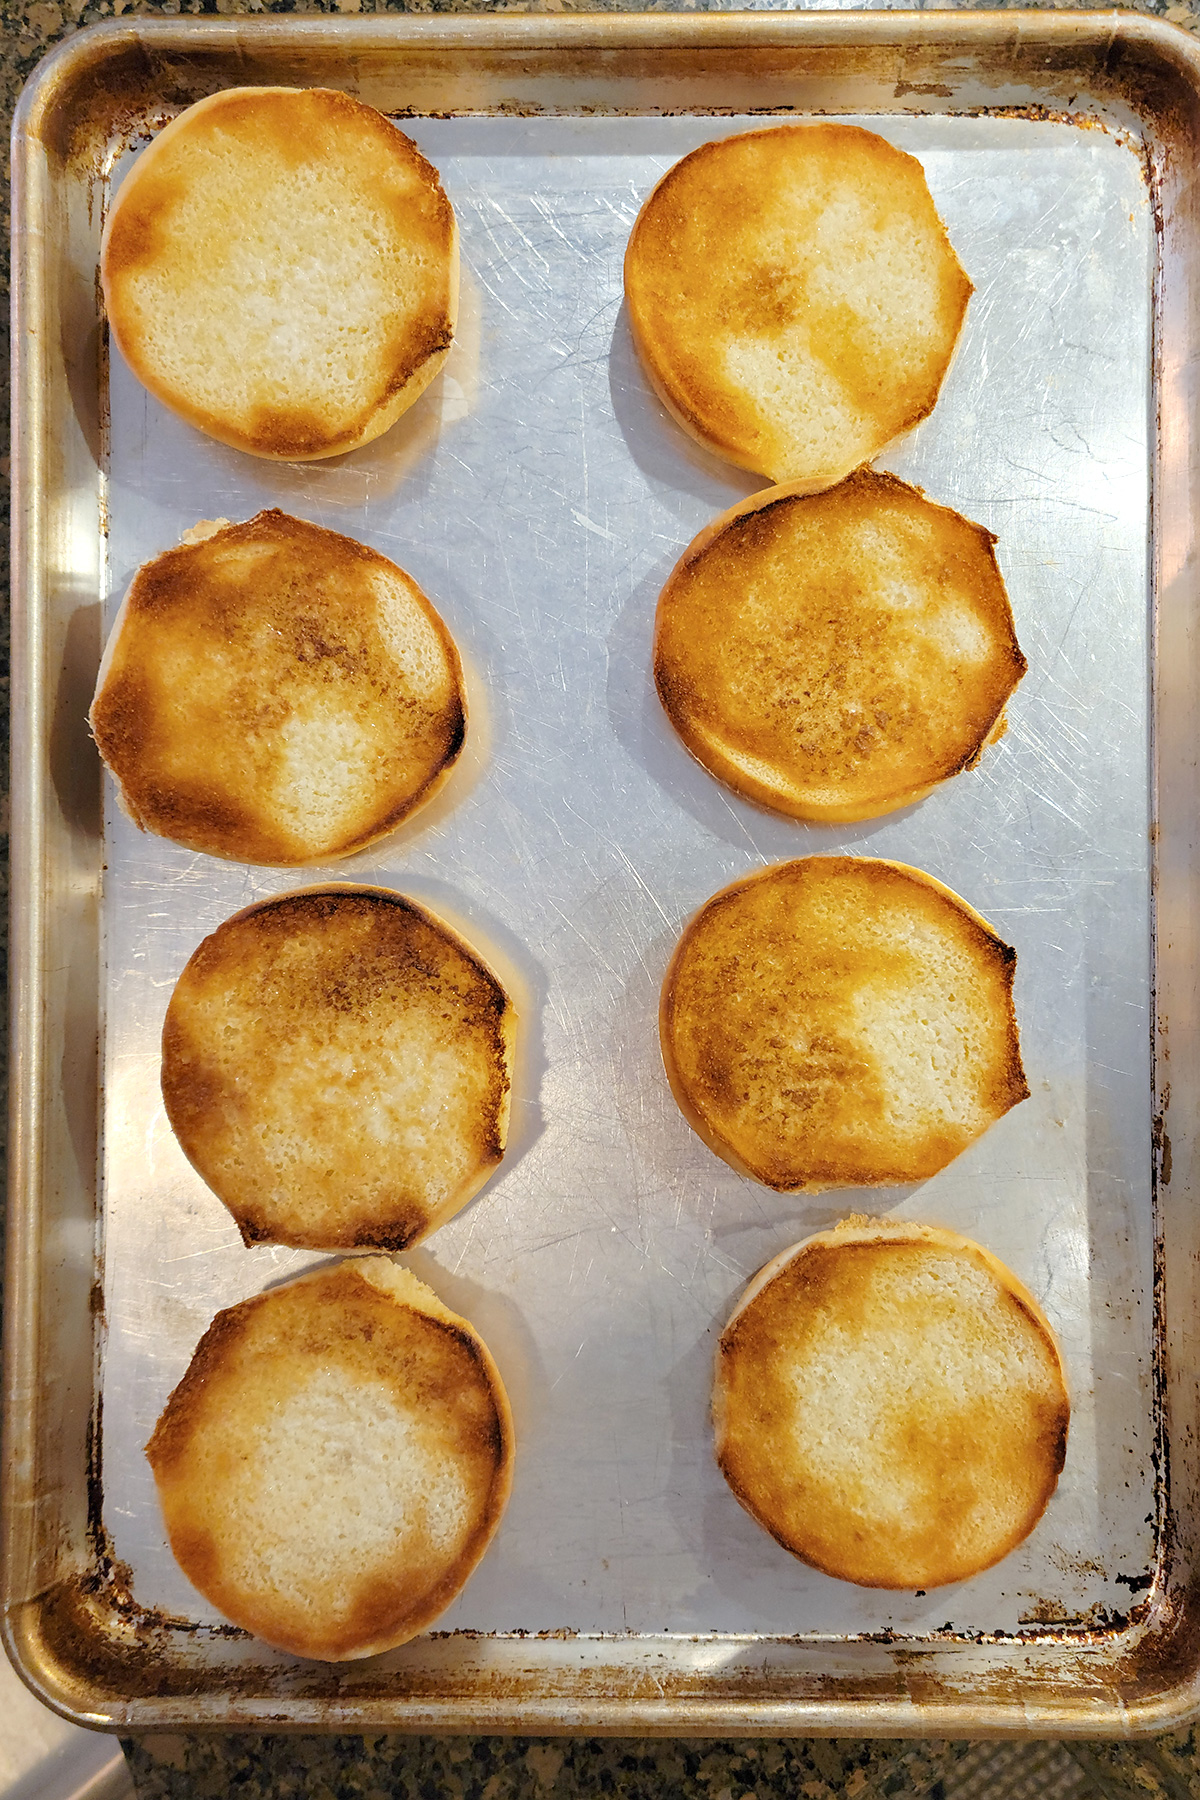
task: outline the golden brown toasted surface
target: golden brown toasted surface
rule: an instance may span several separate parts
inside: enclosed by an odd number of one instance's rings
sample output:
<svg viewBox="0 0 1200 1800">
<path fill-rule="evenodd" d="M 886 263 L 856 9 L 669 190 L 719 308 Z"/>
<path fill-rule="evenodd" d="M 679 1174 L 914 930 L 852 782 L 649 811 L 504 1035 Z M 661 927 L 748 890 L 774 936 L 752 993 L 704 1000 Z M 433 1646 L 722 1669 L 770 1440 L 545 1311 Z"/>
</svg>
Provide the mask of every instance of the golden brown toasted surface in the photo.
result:
<svg viewBox="0 0 1200 1800">
<path fill-rule="evenodd" d="M 875 816 L 916 800 L 973 762 L 1002 726 L 1005 705 L 1025 669 L 990 533 L 889 475 L 862 470 L 825 492 L 807 497 L 776 489 L 755 497 L 700 535 L 671 574 L 658 603 L 654 660 L 656 684 L 665 710 L 689 750 L 710 772 L 752 800 L 795 817 L 846 821 Z"/>
<path fill-rule="evenodd" d="M 496 1367 L 478 1335 L 410 1274 L 381 1259 L 358 1259 L 269 1291 L 217 1315 L 170 1398 L 147 1447 L 172 1549 L 189 1581 L 226 1617 L 273 1645 L 303 1657 L 338 1660 L 368 1656 L 406 1641 L 429 1625 L 459 1592 L 488 1545 L 504 1509 L 511 1482 L 513 1435 L 508 1403 Z"/>
<path fill-rule="evenodd" d="M 685 929 L 664 982 L 659 1022 L 664 1061 L 677 1100 L 692 1125 L 716 1153 L 774 1189 L 790 1191 L 915 1182 L 935 1173 L 1027 1093 L 1011 994 L 1016 956 L 967 904 L 930 876 L 897 863 L 865 858 L 815 857 L 770 867 L 724 890 L 707 903 Z"/>
<path fill-rule="evenodd" d="M 259 904 L 231 918 L 201 943 L 184 969 L 168 1005 L 163 1034 L 162 1088 L 168 1117 L 186 1155 L 236 1219 L 246 1243 L 277 1242 L 317 1249 L 404 1249 L 460 1210 L 500 1163 L 507 1135 L 515 1014 L 504 989 L 473 951 L 441 921 L 396 893 L 371 888 L 309 890 Z"/>
<path fill-rule="evenodd" d="M 1065 1459 L 1069 1406 L 1057 1345 L 1042 1311 L 1016 1278 L 991 1254 L 955 1233 L 904 1223 L 853 1219 L 786 1252 L 757 1277 L 720 1338 L 713 1402 L 718 1462 L 739 1501 L 788 1551 L 829 1574 L 867 1586 L 920 1590 L 964 1579 L 998 1562 L 1030 1533 L 1050 1499 Z"/>
<path fill-rule="evenodd" d="M 162 554 L 138 570 L 113 628 L 89 719 L 101 754 L 119 784 L 123 805 L 138 825 L 194 850 L 255 864 L 299 864 L 348 854 L 388 832 L 436 791 L 460 752 L 465 733 L 465 697 L 458 653 L 441 619 L 410 577 L 377 552 L 338 534 L 273 510 Z"/>
<path fill-rule="evenodd" d="M 868 131 L 835 123 L 772 127 L 708 143 L 676 163 L 647 199 L 632 230 L 624 267 L 633 338 L 657 392 L 681 425 L 717 454 L 778 480 L 804 480 L 823 487 L 842 478 L 932 411 L 972 291 L 935 209 L 919 162 Z"/>
<path fill-rule="evenodd" d="M 347 450 L 378 436 L 415 400 L 444 360 L 454 332 L 458 283 L 457 226 L 436 172 L 407 137 L 374 109 L 336 90 L 267 87 L 231 89 L 191 105 L 160 133 L 122 181 L 103 235 L 101 270 L 110 327 L 128 364 L 150 392 L 198 428 L 252 455 L 306 460 Z"/>
</svg>

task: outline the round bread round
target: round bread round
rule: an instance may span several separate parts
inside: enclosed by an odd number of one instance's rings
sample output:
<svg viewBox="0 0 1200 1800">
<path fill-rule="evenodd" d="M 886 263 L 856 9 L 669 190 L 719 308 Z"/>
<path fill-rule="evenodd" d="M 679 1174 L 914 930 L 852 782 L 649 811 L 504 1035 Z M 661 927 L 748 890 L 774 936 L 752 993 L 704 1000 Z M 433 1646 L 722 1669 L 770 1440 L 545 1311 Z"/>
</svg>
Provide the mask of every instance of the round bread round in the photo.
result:
<svg viewBox="0 0 1200 1800">
<path fill-rule="evenodd" d="M 923 1590 L 965 1579 L 997 1563 L 1027 1536 L 1042 1515 L 1064 1464 L 1070 1410 L 1059 1353 L 1046 1316 L 1022 1284 L 988 1250 L 952 1232 L 926 1226 L 852 1218 L 776 1257 L 752 1282 L 719 1341 L 713 1407 L 718 1462 L 737 1499 L 788 1551 L 825 1573 L 869 1587 Z"/>
<path fill-rule="evenodd" d="M 386 431 L 425 389 L 449 353 L 458 306 L 458 245 L 454 214 L 434 169 L 407 137 L 376 110 L 336 90 L 264 87 L 230 89 L 195 103 L 164 128 L 134 164 L 118 190 L 102 239 L 101 274 L 111 333 L 134 373 L 157 398 L 197 428 L 227 444 L 262 457 L 304 461 L 351 450 Z"/>
<path fill-rule="evenodd" d="M 990 533 L 887 474 L 863 470 L 817 496 L 771 489 L 727 513 L 693 542 L 667 581 L 658 604 L 654 657 L 655 679 L 664 708 L 687 748 L 711 773 L 751 800 L 793 817 L 839 822 L 874 817 L 915 801 L 975 761 L 1004 730 L 1004 707 L 1025 670 Z"/>
<path fill-rule="evenodd" d="M 910 1183 L 934 1174 L 1027 1094 L 1012 998 L 1016 955 L 967 904 L 931 876 L 898 863 L 865 858 L 815 857 L 769 867 L 721 891 L 702 908 L 684 931 L 663 984 L 659 1029 L 667 1075 L 684 1115 L 709 1146 L 737 1169 L 782 1192 Z"/>
<path fill-rule="evenodd" d="M 207 854 L 255 864 L 294 865 L 346 856 L 392 830 L 437 791 L 460 753 L 466 730 L 466 702 L 459 656 L 445 625 L 413 580 L 384 556 L 345 537 L 272 509 L 162 554 L 139 569 L 119 612 L 103 660 L 89 720 L 101 755 L 117 780 L 123 806 L 138 826 Z"/>
<path fill-rule="evenodd" d="M 678 162 L 651 193 L 635 222 L 625 259 L 625 287 L 635 344 L 658 395 L 684 429 L 717 455 L 779 481 L 804 481 L 814 489 L 834 484 L 932 411 L 959 332 L 971 288 L 937 215 L 920 163 L 871 132 L 837 123 L 771 127 L 705 144 Z"/>
<path fill-rule="evenodd" d="M 233 1215 L 247 1244 L 274 1242 L 312 1249 L 406 1249 L 460 1210 L 490 1176 L 504 1154 L 509 1115 L 515 1010 L 501 985 L 469 946 L 434 916 L 391 891 L 349 887 L 303 891 L 258 904 L 230 918 L 200 944 L 181 974 L 168 1006 L 162 1038 L 162 1090 L 168 1118 L 188 1159 Z"/>
<path fill-rule="evenodd" d="M 378 1257 L 327 1268 L 218 1313 L 170 1398 L 147 1447 L 172 1551 L 190 1582 L 228 1619 L 278 1648 L 309 1659 L 342 1660 L 368 1656 L 402 1644 L 427 1627 L 459 1593 L 496 1531 L 511 1485 L 514 1431 L 499 1373 L 480 1337 L 410 1273 Z"/>
</svg>

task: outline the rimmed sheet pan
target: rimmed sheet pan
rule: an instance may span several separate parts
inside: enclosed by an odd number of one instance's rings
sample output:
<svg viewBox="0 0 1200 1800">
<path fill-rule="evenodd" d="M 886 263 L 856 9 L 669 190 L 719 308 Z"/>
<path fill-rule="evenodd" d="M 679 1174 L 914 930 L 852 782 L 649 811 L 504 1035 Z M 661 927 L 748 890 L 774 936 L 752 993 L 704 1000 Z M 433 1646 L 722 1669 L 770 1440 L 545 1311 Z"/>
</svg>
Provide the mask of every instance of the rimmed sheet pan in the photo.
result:
<svg viewBox="0 0 1200 1800">
<path fill-rule="evenodd" d="M 1194 1704 L 1194 1384 L 1189 1375 L 1196 1232 L 1190 1193 L 1194 1071 L 1193 428 L 1197 51 L 1180 32 L 1131 15 L 761 15 L 119 24 L 83 34 L 42 65 L 17 115 L 14 1146 L 8 1330 L 5 1631 L 18 1667 L 50 1702 L 94 1724 L 625 1732 L 1096 1732 L 1162 1729 Z M 175 1147 L 157 1095 L 157 1039 L 170 986 L 199 937 L 242 904 L 315 878 L 217 864 L 136 833 L 104 789 L 84 720 L 104 632 L 133 570 L 201 517 L 244 517 L 272 503 L 365 539 L 406 566 L 440 607 L 468 663 L 475 729 L 466 765 L 434 808 L 385 844 L 318 877 L 383 882 L 434 906 L 492 952 L 517 988 L 526 1027 L 505 1170 L 410 1262 L 485 1334 L 511 1389 L 521 1449 L 513 1500 L 494 1548 L 437 1633 L 372 1663 L 329 1669 L 276 1656 L 226 1627 L 189 1589 L 165 1548 L 141 1446 L 212 1312 L 306 1264 L 299 1252 L 242 1249 L 235 1228 Z M 660 172 L 692 145 L 768 118 L 818 114 L 863 122 L 919 157 L 977 293 L 935 414 L 879 462 L 994 530 L 1029 668 L 999 747 L 923 805 L 862 827 L 817 828 L 773 819 L 729 797 L 676 745 L 653 697 L 648 650 L 657 588 L 695 530 L 758 483 L 692 449 L 646 388 L 621 309 L 620 258 L 638 204 Z M 111 184 L 161 121 L 204 91 L 246 80 L 342 85 L 397 116 L 443 173 L 464 237 L 464 307 L 458 342 L 441 380 L 386 439 L 331 464 L 267 467 L 205 441 L 148 399 L 107 344 L 96 298 L 95 254 Z M 706 1389 L 714 1339 L 744 1281 L 771 1254 L 862 1204 L 951 1226 L 987 1242 L 1035 1290 L 1063 1339 L 1075 1411 L 1065 1478 L 1037 1533 L 995 1572 L 915 1598 L 854 1590 L 795 1565 L 736 1508 L 710 1458 Z M 1032 1097 L 920 1190 L 781 1199 L 734 1175 L 693 1137 L 669 1097 L 654 1034 L 658 987 L 679 928 L 717 887 L 764 862 L 825 850 L 890 856 L 928 869 L 978 907 L 1019 951 L 1017 1002 Z"/>
</svg>

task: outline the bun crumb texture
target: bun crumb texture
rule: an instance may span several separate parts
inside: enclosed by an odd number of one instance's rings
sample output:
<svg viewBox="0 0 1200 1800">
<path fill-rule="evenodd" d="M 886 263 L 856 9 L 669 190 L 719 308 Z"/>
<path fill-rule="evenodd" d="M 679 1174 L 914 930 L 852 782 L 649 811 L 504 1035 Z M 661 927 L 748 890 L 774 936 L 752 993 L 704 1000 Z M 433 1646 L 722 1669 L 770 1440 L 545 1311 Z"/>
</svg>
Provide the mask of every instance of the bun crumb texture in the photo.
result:
<svg viewBox="0 0 1200 1800">
<path fill-rule="evenodd" d="M 920 163 L 873 133 L 845 124 L 776 125 L 704 144 L 677 163 L 649 195 L 634 225 L 625 259 L 625 286 L 634 341 L 656 392 L 682 427 L 717 455 L 780 482 L 804 482 L 814 489 L 834 484 L 932 411 L 955 346 L 972 288 L 940 221 Z"/>
<path fill-rule="evenodd" d="M 753 497 L 701 532 L 668 579 L 658 603 L 654 659 L 656 685 L 665 710 L 688 749 L 712 774 L 755 803 L 804 820 L 851 821 L 880 815 L 913 802 L 978 760 L 984 746 L 1003 734 L 1005 705 L 1026 669 L 990 533 L 889 475 L 863 470 L 821 494 L 805 497 L 780 488 Z"/>
<path fill-rule="evenodd" d="M 303 891 L 257 904 L 225 922 L 195 950 L 173 991 L 163 1027 L 162 1088 L 167 1115 L 186 1156 L 236 1219 L 245 1244 L 281 1243 L 303 1248 L 401 1250 L 419 1241 L 460 1210 L 491 1175 L 503 1156 L 508 1131 L 515 1011 L 505 989 L 472 949 L 436 917 L 391 891 L 347 887 Z"/>
<path fill-rule="evenodd" d="M 148 562 L 136 574 L 112 629 L 89 718 L 99 752 L 118 783 L 121 803 L 137 825 L 191 849 L 231 860 L 281 867 L 348 856 L 389 832 L 433 796 L 451 771 L 465 741 L 466 702 L 459 654 L 442 620 L 412 578 L 381 554 L 355 541 L 272 508 L 241 524 L 205 522 L 204 533 Z"/>
<path fill-rule="evenodd" d="M 855 1217 L 783 1253 L 755 1277 L 720 1339 L 714 1390 L 715 1453 L 723 1473 L 741 1505 L 795 1557 L 830 1575 L 867 1587 L 925 1589 L 963 1580 L 997 1563 L 1032 1531 L 1052 1495 L 1065 1460 L 1070 1409 L 1059 1352 L 1046 1316 L 1016 1277 L 980 1245 L 940 1228 Z"/>
<path fill-rule="evenodd" d="M 512 1485 L 513 1435 L 509 1405 L 496 1366 L 477 1333 L 408 1272 L 381 1258 L 362 1258 L 270 1290 L 216 1315 L 169 1400 L 147 1447 L 171 1547 L 186 1577 L 224 1616 L 269 1644 L 304 1658 L 342 1660 L 369 1656 L 400 1645 L 428 1627 L 459 1593 L 495 1533 Z"/>
<path fill-rule="evenodd" d="M 865 858 L 814 857 L 769 867 L 723 890 L 701 908 L 680 939 L 664 983 L 659 1020 L 664 1063 L 680 1109 L 711 1149 L 739 1170 L 782 1192 L 912 1183 L 936 1173 L 1027 1094 L 1012 997 L 1016 955 L 967 904 L 932 877 L 900 863 Z"/>
<path fill-rule="evenodd" d="M 187 422 L 228 445 L 267 459 L 309 460 L 348 451 L 379 436 L 414 402 L 443 364 L 453 339 L 458 297 L 458 241 L 454 215 L 437 174 L 412 141 L 376 110 L 336 90 L 265 87 L 229 89 L 191 105 L 162 130 L 133 165 L 116 194 L 101 244 L 101 274 L 110 328 L 128 365 L 150 392 Z"/>
</svg>

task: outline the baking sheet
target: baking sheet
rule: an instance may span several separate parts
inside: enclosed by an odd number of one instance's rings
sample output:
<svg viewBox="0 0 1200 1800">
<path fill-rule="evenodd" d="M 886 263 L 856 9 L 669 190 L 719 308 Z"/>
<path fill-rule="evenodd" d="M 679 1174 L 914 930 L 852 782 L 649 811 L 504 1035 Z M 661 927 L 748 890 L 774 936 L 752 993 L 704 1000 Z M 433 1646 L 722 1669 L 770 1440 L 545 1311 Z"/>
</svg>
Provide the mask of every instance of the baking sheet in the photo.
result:
<svg viewBox="0 0 1200 1800">
<path fill-rule="evenodd" d="M 653 399 L 634 356 L 621 300 L 621 255 L 639 204 L 660 173 L 692 146 L 761 118 L 426 118 L 401 121 L 441 172 L 463 232 L 463 321 L 444 375 L 385 439 L 332 463 L 277 466 L 244 459 L 172 419 L 111 355 L 106 622 L 135 568 L 197 521 L 277 505 L 376 546 L 415 576 L 452 629 L 468 668 L 473 724 L 462 766 L 431 809 L 370 853 L 312 872 L 229 867 L 137 833 L 105 793 L 103 1092 L 103 1523 L 138 1605 L 202 1646 L 220 1619 L 187 1585 L 166 1549 L 142 1446 L 212 1313 L 312 1263 L 307 1253 L 242 1247 L 234 1225 L 174 1145 L 158 1092 L 158 1038 L 170 987 L 201 936 L 248 901 L 326 878 L 381 882 L 431 905 L 494 957 L 517 991 L 523 1029 L 509 1152 L 498 1178 L 407 1261 L 487 1338 L 513 1398 L 519 1453 L 513 1497 L 492 1550 L 439 1627 L 447 1631 L 713 1636 L 718 1660 L 749 1634 L 836 1641 L 885 1631 L 906 1642 L 1117 1628 L 1156 1565 L 1152 1332 L 1149 508 L 1154 224 L 1137 140 L 1054 120 L 979 116 L 858 119 L 919 158 L 975 292 L 958 352 L 933 416 L 878 463 L 994 530 L 1029 671 L 1009 708 L 1009 733 L 980 763 L 916 807 L 861 826 L 814 827 L 772 818 L 727 793 L 686 756 L 661 715 L 648 671 L 654 606 L 663 578 L 697 529 L 760 483 L 693 448 Z M 924 1596 L 858 1590 L 798 1565 L 739 1510 L 713 1463 L 706 1405 L 715 1339 L 747 1277 L 791 1241 L 863 1207 L 955 1227 L 996 1251 L 1036 1293 L 1061 1336 L 1074 1408 L 1066 1469 L 1034 1536 L 993 1572 Z M 670 1097 L 656 1043 L 657 992 L 678 932 L 696 907 L 731 879 L 773 860 L 826 851 L 886 856 L 917 864 L 958 890 L 1018 951 L 1016 1002 L 1031 1096 L 939 1176 L 915 1189 L 789 1198 L 735 1175 L 692 1135 Z"/>
</svg>

